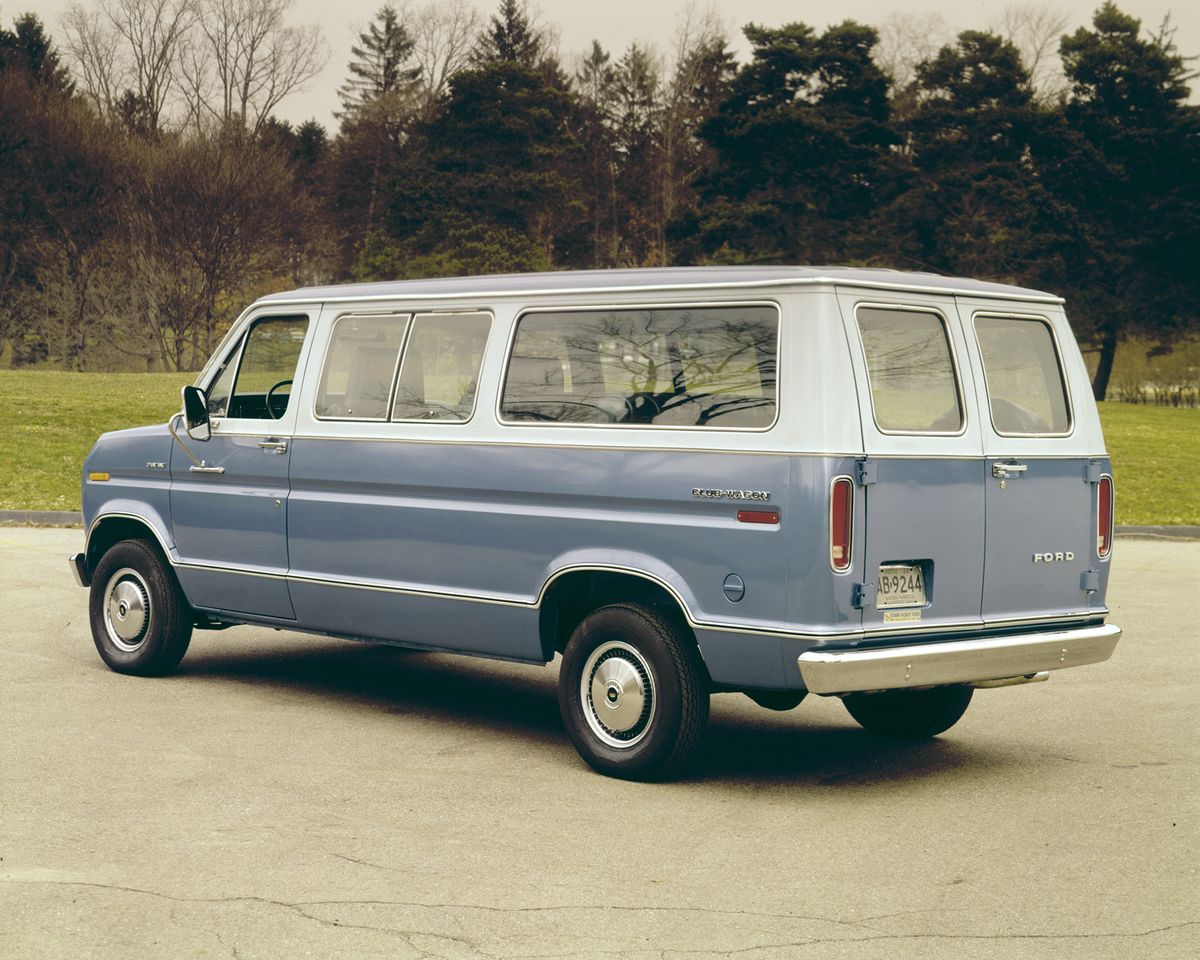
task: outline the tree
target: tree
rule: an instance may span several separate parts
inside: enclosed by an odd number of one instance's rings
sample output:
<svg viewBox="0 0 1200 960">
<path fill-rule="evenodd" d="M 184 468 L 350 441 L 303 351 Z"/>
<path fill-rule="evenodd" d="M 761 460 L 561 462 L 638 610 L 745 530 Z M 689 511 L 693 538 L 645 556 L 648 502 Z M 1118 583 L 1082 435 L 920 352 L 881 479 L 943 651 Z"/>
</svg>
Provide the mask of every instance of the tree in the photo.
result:
<svg viewBox="0 0 1200 960">
<path fill-rule="evenodd" d="M 768 262 L 821 262 L 873 255 L 877 248 L 870 226 L 872 213 L 884 202 L 893 177 L 891 149 L 896 140 L 888 124 L 887 78 L 871 57 L 877 34 L 871 28 L 849 21 L 829 28 L 819 37 L 806 24 L 791 24 L 774 30 L 751 25 L 745 31 L 754 55 L 733 81 L 731 93 L 700 130 L 716 158 L 699 182 L 700 210 L 676 226 L 686 257 Z"/>
<path fill-rule="evenodd" d="M 965 30 L 956 42 L 915 66 L 917 105 L 902 125 L 910 162 L 906 187 L 884 219 L 899 243 L 893 254 L 906 265 L 972 276 L 1032 280 L 1048 252 L 1042 213 L 1048 202 L 1036 177 L 1030 158 L 1041 127 L 1041 114 L 1033 101 L 1030 77 L 1014 44 L 994 34 Z"/>
<path fill-rule="evenodd" d="M 587 207 L 587 219 L 591 226 L 590 257 L 589 265 L 595 268 L 612 267 L 618 262 L 620 239 L 617 208 L 618 202 L 616 142 L 613 132 L 616 79 L 610 54 L 594 39 L 588 54 L 580 59 L 574 78 L 574 85 L 579 101 L 579 134 L 584 153 L 585 174 L 584 179 L 585 191 L 583 199 Z"/>
<path fill-rule="evenodd" d="M 196 30 L 188 39 L 181 83 L 186 89 L 187 115 L 195 126 L 214 119 L 222 126 L 235 122 L 255 132 L 271 116 L 285 97 L 302 88 L 325 68 L 330 53 L 321 30 L 317 25 L 290 26 L 284 20 L 295 0 L 187 0 L 197 11 Z"/>
<path fill-rule="evenodd" d="M 110 116 L 117 115 L 120 102 L 137 103 L 152 131 L 160 130 L 170 96 L 179 77 L 179 56 L 186 38 L 196 21 L 195 0 L 98 0 L 96 10 L 90 13 L 77 3 L 72 3 L 64 16 L 67 54 L 83 84 L 82 90 L 98 109 Z"/>
<path fill-rule="evenodd" d="M 618 198 L 617 227 L 620 242 L 617 259 L 622 266 L 657 265 L 661 249 L 659 240 L 664 214 L 662 196 L 662 88 L 659 65 L 645 48 L 633 43 L 613 68 L 611 98 L 613 113 L 611 121 L 616 168 L 615 184 Z"/>
<path fill-rule="evenodd" d="M 479 31 L 479 14 L 468 0 L 435 0 L 425 6 L 412 11 L 410 32 L 413 40 L 414 61 L 418 67 L 425 96 L 426 114 L 431 113 L 437 102 L 448 90 L 450 78 L 468 65 Z"/>
<path fill-rule="evenodd" d="M 401 22 L 395 8 L 389 4 L 381 7 L 367 29 L 359 35 L 359 43 L 352 46 L 352 59 L 349 65 L 350 77 L 338 91 L 343 107 L 343 116 L 350 115 L 368 105 L 397 94 L 402 94 L 416 83 L 421 73 L 420 67 L 410 65 L 415 43 Z"/>
<path fill-rule="evenodd" d="M 1039 155 L 1039 173 L 1055 198 L 1060 237 L 1060 269 L 1056 285 L 1072 302 L 1075 317 L 1100 350 L 1093 386 L 1096 399 L 1104 400 L 1119 343 L 1135 332 L 1169 345 L 1196 322 L 1196 304 L 1200 298 L 1200 279 L 1195 268 L 1195 251 L 1200 248 L 1200 108 L 1190 104 L 1185 60 L 1175 49 L 1169 31 L 1144 37 L 1140 22 L 1107 2 L 1096 11 L 1091 29 L 1081 28 L 1061 42 L 1060 52 L 1071 88 L 1062 123 L 1051 130 L 1052 138 Z"/>
<path fill-rule="evenodd" d="M 51 42 L 40 19 L 35 14 L 25 14 L 15 19 L 12 32 L 0 28 L 0 70 L 24 70 L 36 82 L 50 89 L 67 94 L 73 92 L 73 85 L 68 71 L 61 63 L 58 53 Z"/>
<path fill-rule="evenodd" d="M 549 54 L 547 39 L 544 33 L 536 28 L 529 16 L 525 4 L 514 0 L 501 0 L 499 10 L 491 17 L 487 26 L 478 38 L 472 56 L 473 64 L 478 67 L 496 63 L 512 62 L 533 69 L 541 67 Z"/>
</svg>

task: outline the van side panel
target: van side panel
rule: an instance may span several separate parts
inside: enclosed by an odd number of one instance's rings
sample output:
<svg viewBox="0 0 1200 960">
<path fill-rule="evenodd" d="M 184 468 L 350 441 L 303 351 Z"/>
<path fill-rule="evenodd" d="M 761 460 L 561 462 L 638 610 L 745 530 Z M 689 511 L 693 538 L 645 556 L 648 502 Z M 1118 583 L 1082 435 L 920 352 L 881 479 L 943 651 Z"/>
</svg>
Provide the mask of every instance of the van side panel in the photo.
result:
<svg viewBox="0 0 1200 960">
<path fill-rule="evenodd" d="M 290 579 L 301 625 L 437 646 L 447 644 L 448 623 L 456 635 L 448 644 L 470 651 L 534 660 L 541 653 L 536 629 L 510 632 L 490 623 L 459 620 L 459 608 L 476 605 L 535 604 L 545 584 L 558 571 L 588 556 L 593 564 L 649 575 L 676 593 L 694 620 L 778 631 L 786 627 L 788 500 L 791 457 L 534 446 L 297 438 L 294 442 L 289 510 Z M 412 617 L 413 596 L 427 596 L 443 604 L 445 620 Z M 739 523 L 738 510 L 748 507 L 780 510 L 781 524 Z M 768 499 L 747 501 L 693 495 L 693 489 L 755 491 Z M 746 597 L 735 604 L 726 597 L 723 584 L 732 573 L 743 579 Z M 305 582 L 325 585 L 341 593 L 302 589 Z M 363 601 L 363 587 L 376 587 L 369 602 Z"/>
</svg>

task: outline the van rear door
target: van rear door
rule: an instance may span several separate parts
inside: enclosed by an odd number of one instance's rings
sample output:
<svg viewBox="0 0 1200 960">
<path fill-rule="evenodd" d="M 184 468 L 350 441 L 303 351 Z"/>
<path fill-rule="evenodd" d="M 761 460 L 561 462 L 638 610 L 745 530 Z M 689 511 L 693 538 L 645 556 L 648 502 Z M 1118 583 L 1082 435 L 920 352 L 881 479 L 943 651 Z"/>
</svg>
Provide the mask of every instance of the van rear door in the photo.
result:
<svg viewBox="0 0 1200 960">
<path fill-rule="evenodd" d="M 957 305 L 973 356 L 975 387 L 980 403 L 985 462 L 985 559 L 981 617 L 988 623 L 1066 617 L 1086 613 L 1093 597 L 1102 596 L 1096 542 L 1096 500 L 1098 483 L 1108 468 L 1082 361 L 1062 310 L 1055 304 L 1020 304 L 960 298 Z"/>
<path fill-rule="evenodd" d="M 859 461 L 855 480 L 861 487 L 865 516 L 856 521 L 855 539 L 866 539 L 860 569 L 853 569 L 855 597 L 865 631 L 898 631 L 979 626 L 984 552 L 984 497 L 981 435 L 966 341 L 952 297 L 841 289 L 838 297 L 853 357 L 866 456 Z"/>
</svg>

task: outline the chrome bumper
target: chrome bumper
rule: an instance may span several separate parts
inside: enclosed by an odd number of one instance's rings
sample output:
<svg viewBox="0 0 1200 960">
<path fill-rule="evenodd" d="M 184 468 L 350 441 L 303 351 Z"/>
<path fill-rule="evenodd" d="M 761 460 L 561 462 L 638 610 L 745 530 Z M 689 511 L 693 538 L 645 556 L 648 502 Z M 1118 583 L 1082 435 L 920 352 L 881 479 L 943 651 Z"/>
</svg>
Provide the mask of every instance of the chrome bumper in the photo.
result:
<svg viewBox="0 0 1200 960">
<path fill-rule="evenodd" d="M 80 587 L 88 587 L 90 583 L 90 578 L 86 568 L 86 562 L 84 553 L 77 553 L 67 558 L 75 579 Z"/>
<path fill-rule="evenodd" d="M 892 647 L 827 651 L 811 650 L 797 658 L 800 671 L 808 691 L 818 694 L 838 694 L 860 691 L 970 683 L 1024 677 L 1047 671 L 1105 661 L 1110 657 L 1122 632 L 1115 624 L 1094 627 Z"/>
</svg>

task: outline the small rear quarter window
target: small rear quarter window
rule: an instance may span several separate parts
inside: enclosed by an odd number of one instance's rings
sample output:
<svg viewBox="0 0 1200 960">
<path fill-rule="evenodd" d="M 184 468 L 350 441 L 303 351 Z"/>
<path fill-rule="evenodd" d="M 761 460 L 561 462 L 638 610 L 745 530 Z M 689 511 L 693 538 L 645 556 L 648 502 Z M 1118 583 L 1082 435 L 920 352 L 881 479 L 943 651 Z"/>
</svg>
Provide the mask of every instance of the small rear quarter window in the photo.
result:
<svg viewBox="0 0 1200 960">
<path fill-rule="evenodd" d="M 975 326 L 983 365 L 993 427 L 998 434 L 1013 436 L 1028 436 L 1062 434 L 1070 431 L 1070 413 L 1058 355 L 1050 327 L 1044 319 L 1035 318 L 976 315 Z"/>
</svg>

